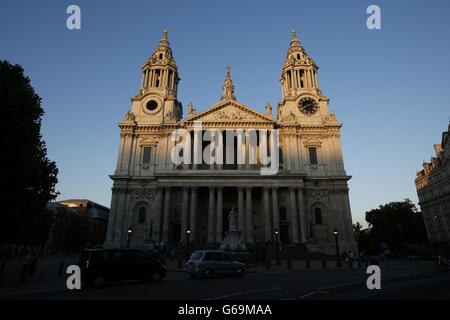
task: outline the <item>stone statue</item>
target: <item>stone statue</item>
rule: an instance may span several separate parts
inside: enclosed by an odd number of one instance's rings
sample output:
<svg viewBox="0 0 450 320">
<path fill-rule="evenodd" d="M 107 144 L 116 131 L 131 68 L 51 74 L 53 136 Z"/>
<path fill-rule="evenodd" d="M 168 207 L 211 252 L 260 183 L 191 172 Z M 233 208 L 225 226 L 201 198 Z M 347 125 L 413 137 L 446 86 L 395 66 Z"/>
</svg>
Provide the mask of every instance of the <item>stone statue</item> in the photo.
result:
<svg viewBox="0 0 450 320">
<path fill-rule="evenodd" d="M 270 103 L 267 103 L 265 107 L 266 111 L 266 115 L 272 116 L 272 105 L 271 107 Z"/>
<path fill-rule="evenodd" d="M 192 101 L 190 104 L 189 102 L 188 109 L 189 115 L 192 115 L 196 113 L 195 109 L 193 107 Z"/>
<path fill-rule="evenodd" d="M 238 225 L 237 217 L 238 213 L 237 212 L 233 207 L 228 216 L 229 227 L 229 231 L 238 231 Z"/>
<path fill-rule="evenodd" d="M 127 111 L 125 115 L 125 120 L 129 120 L 134 121 L 135 119 L 134 113 L 130 111 Z"/>
</svg>

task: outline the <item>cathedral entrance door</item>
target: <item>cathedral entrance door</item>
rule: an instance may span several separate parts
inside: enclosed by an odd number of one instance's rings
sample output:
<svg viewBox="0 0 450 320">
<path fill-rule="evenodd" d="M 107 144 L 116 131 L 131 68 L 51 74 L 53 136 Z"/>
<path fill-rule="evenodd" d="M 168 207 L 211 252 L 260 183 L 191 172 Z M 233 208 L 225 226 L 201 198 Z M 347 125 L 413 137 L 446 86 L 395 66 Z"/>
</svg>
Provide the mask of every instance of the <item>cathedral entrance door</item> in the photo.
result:
<svg viewBox="0 0 450 320">
<path fill-rule="evenodd" d="M 287 225 L 280 225 L 280 241 L 283 243 L 289 243 L 289 226 Z"/>
</svg>

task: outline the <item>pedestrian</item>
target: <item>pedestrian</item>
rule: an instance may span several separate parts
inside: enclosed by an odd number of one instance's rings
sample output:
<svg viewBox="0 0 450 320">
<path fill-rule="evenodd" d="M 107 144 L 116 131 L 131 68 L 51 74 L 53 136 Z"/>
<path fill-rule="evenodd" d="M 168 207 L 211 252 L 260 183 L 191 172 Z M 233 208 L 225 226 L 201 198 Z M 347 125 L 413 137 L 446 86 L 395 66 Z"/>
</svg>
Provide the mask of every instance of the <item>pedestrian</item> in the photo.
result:
<svg viewBox="0 0 450 320">
<path fill-rule="evenodd" d="M 351 268 L 353 267 L 354 259 L 354 254 L 352 250 L 350 250 L 349 253 L 349 267 Z"/>
<path fill-rule="evenodd" d="M 32 257 L 31 253 L 29 251 L 25 251 L 25 257 L 22 266 L 22 268 L 20 273 L 20 277 L 23 284 L 27 284 L 28 280 L 28 272 Z"/>
</svg>

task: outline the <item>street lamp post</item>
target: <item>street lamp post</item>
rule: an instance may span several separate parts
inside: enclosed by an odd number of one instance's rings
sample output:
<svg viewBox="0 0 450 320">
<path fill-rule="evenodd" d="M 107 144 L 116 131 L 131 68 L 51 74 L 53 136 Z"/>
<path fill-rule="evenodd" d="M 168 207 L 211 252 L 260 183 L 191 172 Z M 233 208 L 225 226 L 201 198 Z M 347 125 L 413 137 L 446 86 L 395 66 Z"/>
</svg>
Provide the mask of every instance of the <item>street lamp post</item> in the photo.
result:
<svg viewBox="0 0 450 320">
<path fill-rule="evenodd" d="M 339 233 L 336 228 L 335 228 L 333 232 L 333 234 L 335 238 L 336 251 L 336 255 L 338 263 L 339 267 L 340 265 L 340 255 L 338 241 L 338 237 Z"/>
<path fill-rule="evenodd" d="M 279 243 L 279 233 L 278 229 L 275 229 L 274 231 L 276 242 L 276 261 L 277 265 L 281 265 L 280 260 Z"/>
<path fill-rule="evenodd" d="M 190 240 L 191 231 L 192 230 L 188 229 L 186 231 L 186 259 L 190 258 L 188 256 L 189 252 Z"/>
<path fill-rule="evenodd" d="M 130 247 L 130 242 L 131 236 L 133 232 L 133 230 L 130 226 L 127 231 L 128 232 L 128 236 L 127 249 L 131 248 Z"/>
</svg>

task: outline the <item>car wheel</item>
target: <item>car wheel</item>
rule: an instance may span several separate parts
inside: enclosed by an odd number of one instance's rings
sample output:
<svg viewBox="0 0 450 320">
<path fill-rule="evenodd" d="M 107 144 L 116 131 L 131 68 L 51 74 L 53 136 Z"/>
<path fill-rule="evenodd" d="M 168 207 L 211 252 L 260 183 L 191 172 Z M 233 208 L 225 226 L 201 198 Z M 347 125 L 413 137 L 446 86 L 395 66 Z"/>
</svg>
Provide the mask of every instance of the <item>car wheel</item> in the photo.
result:
<svg viewBox="0 0 450 320">
<path fill-rule="evenodd" d="M 204 278 L 207 279 L 211 278 L 212 274 L 212 271 L 210 269 L 206 269 L 203 273 Z"/>
<path fill-rule="evenodd" d="M 99 288 L 104 286 L 105 282 L 105 278 L 102 276 L 97 276 L 96 278 L 95 276 L 93 283 L 94 287 Z"/>
<path fill-rule="evenodd" d="M 245 272 L 243 268 L 241 267 L 237 269 L 236 275 L 239 277 L 243 277 Z"/>
<path fill-rule="evenodd" d="M 160 282 L 162 278 L 162 277 L 161 273 L 157 272 L 153 274 L 152 277 L 152 281 L 155 282 Z"/>
</svg>

